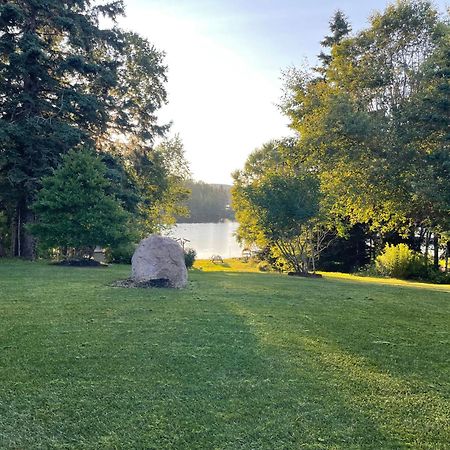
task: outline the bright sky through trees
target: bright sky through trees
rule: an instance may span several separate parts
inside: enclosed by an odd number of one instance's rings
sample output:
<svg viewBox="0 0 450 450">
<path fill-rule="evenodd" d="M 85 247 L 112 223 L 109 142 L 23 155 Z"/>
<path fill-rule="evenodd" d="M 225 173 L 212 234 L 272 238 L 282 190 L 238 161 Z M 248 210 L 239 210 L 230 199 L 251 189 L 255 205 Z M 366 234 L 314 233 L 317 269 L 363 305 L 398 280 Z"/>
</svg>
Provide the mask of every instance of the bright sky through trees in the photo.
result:
<svg viewBox="0 0 450 450">
<path fill-rule="evenodd" d="M 306 59 L 313 64 L 320 50 L 320 41 L 328 31 L 328 21 L 338 7 L 346 13 L 355 31 L 364 27 L 371 12 L 384 9 L 389 2 L 385 0 L 325 0 L 319 1 L 287 0 L 126 0 L 127 17 L 120 24 L 143 35 L 167 54 L 169 105 L 160 113 L 163 121 L 173 121 L 172 133 L 178 132 L 183 140 L 194 178 L 213 183 L 231 183 L 231 171 L 242 167 L 249 153 L 268 140 L 288 134 L 287 121 L 275 107 L 281 94 L 280 71 L 291 65 L 300 66 Z M 443 12 L 448 2 L 441 0 L 436 3 Z"/>
</svg>

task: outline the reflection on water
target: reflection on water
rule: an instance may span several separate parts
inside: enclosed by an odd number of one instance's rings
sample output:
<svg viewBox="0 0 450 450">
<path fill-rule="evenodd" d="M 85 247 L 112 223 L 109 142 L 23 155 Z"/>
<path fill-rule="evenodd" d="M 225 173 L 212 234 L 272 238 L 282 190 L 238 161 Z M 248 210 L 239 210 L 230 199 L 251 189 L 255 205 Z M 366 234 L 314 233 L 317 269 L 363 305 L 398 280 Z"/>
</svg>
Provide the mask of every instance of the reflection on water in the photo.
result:
<svg viewBox="0 0 450 450">
<path fill-rule="evenodd" d="M 213 255 L 219 255 L 224 258 L 238 257 L 241 256 L 242 250 L 236 240 L 234 234 L 238 226 L 238 222 L 225 222 L 223 223 L 187 223 L 178 224 L 166 234 L 172 237 L 186 239 L 190 241 L 185 244 L 186 247 L 190 247 L 196 250 L 198 259 L 208 259 Z"/>
</svg>

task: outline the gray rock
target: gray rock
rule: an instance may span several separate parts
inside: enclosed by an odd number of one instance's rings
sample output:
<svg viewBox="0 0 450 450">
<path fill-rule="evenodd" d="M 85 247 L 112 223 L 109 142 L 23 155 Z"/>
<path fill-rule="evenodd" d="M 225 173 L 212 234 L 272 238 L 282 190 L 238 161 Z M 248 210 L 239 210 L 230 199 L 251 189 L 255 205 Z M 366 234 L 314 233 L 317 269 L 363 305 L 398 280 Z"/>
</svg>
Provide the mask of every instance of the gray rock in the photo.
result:
<svg viewBox="0 0 450 450">
<path fill-rule="evenodd" d="M 132 258 L 132 278 L 139 282 L 143 282 L 153 280 L 167 280 L 167 286 L 175 288 L 184 288 L 187 284 L 187 270 L 185 264 L 183 248 L 173 239 L 154 234 L 141 241 Z"/>
</svg>

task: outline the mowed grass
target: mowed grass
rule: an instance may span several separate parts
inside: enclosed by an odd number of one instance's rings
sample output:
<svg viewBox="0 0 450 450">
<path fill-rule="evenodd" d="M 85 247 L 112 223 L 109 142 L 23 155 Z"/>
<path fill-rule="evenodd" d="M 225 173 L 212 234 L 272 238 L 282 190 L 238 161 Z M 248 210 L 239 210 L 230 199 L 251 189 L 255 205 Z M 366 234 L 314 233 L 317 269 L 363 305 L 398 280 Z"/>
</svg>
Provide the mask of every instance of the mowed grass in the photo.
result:
<svg viewBox="0 0 450 450">
<path fill-rule="evenodd" d="M 333 278 L 303 279 L 277 275 L 226 271 L 207 272 L 207 267 L 191 272 L 188 290 L 110 288 L 110 282 L 129 276 L 129 267 L 119 266 L 102 269 L 62 268 L 34 262 L 0 261 L 0 448 L 213 449 L 350 449 L 449 448 L 450 386 L 449 359 L 450 288 L 437 289 Z"/>
</svg>

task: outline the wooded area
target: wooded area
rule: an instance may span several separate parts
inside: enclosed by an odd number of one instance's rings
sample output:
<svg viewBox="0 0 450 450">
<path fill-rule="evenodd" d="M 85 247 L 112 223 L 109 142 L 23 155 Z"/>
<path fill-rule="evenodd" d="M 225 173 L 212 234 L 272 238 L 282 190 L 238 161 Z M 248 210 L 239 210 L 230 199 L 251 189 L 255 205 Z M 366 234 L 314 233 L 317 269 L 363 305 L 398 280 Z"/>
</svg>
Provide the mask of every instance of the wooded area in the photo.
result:
<svg viewBox="0 0 450 450">
<path fill-rule="evenodd" d="M 369 27 L 353 35 L 346 16 L 339 10 L 330 22 L 330 35 L 324 38 L 319 67 L 290 68 L 285 71 L 285 92 L 281 107 L 296 137 L 270 142 L 251 154 L 243 170 L 234 173 L 233 203 L 240 226 L 238 235 L 242 241 L 269 249 L 272 257 L 296 271 L 314 270 L 318 261 L 356 268 L 371 260 L 382 251 L 386 244 L 406 243 L 410 249 L 423 254 L 423 265 L 428 266 L 428 254 L 431 247 L 434 252 L 433 263 L 436 271 L 439 267 L 439 258 L 448 256 L 450 245 L 450 139 L 449 116 L 450 88 L 450 36 L 448 18 L 443 19 L 428 1 L 400 1 L 371 17 Z M 356 248 L 363 249 L 350 262 L 348 253 Z"/>
<path fill-rule="evenodd" d="M 182 202 L 188 195 L 183 183 L 190 177 L 180 137 L 165 139 L 169 126 L 158 122 L 156 113 L 167 100 L 165 84 L 167 68 L 164 63 L 164 54 L 136 33 L 124 31 L 117 27 L 117 19 L 125 14 L 123 1 L 96 2 L 90 1 L 17 0 L 0 4 L 0 255 L 34 258 L 37 251 L 37 236 L 44 244 L 49 233 L 54 235 L 53 244 L 67 250 L 73 242 L 50 228 L 55 223 L 60 228 L 77 229 L 82 236 L 94 228 L 98 230 L 89 238 L 88 254 L 97 243 L 92 236 L 101 234 L 102 215 L 97 202 L 86 202 L 74 217 L 65 210 L 70 198 L 83 198 L 84 186 L 76 172 L 69 173 L 59 186 L 65 197 L 46 198 L 50 185 L 59 182 L 50 178 L 59 174 L 53 171 L 65 164 L 72 164 L 64 157 L 75 148 L 79 153 L 96 151 L 96 158 L 84 158 L 104 174 L 110 183 L 102 194 L 103 184 L 98 185 L 98 195 L 106 195 L 126 213 L 128 229 L 138 236 L 143 236 L 174 220 L 174 216 L 183 212 Z M 47 218 L 37 216 L 51 203 Z M 33 227 L 37 220 L 47 220 L 38 227 Z M 114 246 L 115 242 L 103 240 L 104 245 Z M 71 155 L 73 160 L 84 156 Z M 92 200 L 96 195 L 86 194 Z"/>
</svg>

